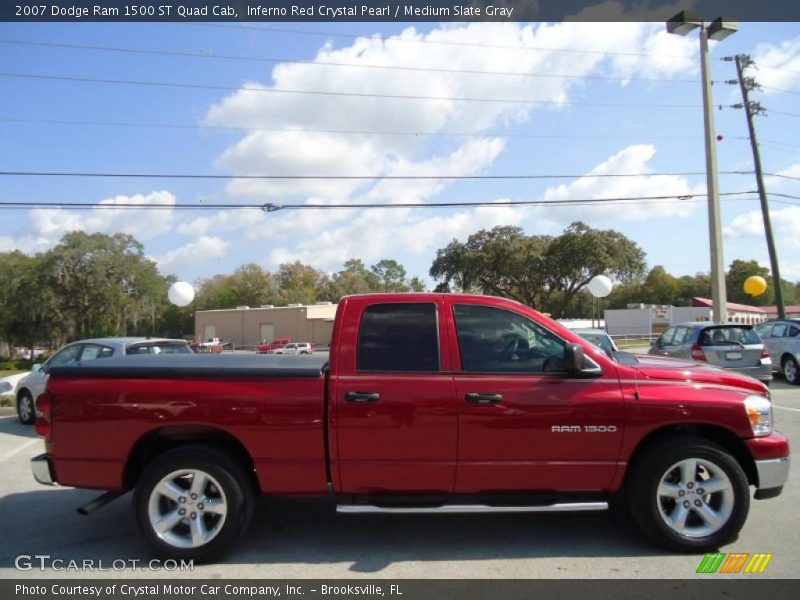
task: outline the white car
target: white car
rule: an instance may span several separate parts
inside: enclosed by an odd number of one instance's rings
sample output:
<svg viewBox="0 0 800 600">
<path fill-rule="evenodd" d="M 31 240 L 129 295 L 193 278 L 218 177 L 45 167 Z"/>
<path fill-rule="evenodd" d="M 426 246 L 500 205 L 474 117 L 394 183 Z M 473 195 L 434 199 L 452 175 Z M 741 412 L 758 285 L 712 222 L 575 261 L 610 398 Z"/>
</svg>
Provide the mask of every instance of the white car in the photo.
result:
<svg viewBox="0 0 800 600">
<path fill-rule="evenodd" d="M 312 354 L 313 350 L 313 344 L 300 342 L 295 342 L 284 345 L 283 347 L 272 352 L 275 354 L 293 355 L 304 354 Z"/>
<path fill-rule="evenodd" d="M 31 373 L 19 381 L 16 388 L 16 400 L 18 417 L 23 424 L 30 425 L 35 422 L 35 399 L 44 391 L 47 381 L 50 367 L 57 365 L 78 364 L 93 360 L 117 356 L 140 354 L 193 354 L 186 340 L 160 338 L 128 337 L 111 337 L 77 341 L 65 346 L 43 363 L 34 365 Z"/>
</svg>

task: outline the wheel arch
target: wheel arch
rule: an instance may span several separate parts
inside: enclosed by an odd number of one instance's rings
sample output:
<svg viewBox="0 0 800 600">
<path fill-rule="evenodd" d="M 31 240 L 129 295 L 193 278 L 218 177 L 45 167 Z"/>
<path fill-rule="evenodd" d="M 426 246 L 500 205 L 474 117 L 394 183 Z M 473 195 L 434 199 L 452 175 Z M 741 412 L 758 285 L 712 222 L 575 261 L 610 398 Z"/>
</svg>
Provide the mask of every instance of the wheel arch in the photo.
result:
<svg viewBox="0 0 800 600">
<path fill-rule="evenodd" d="M 676 424 L 662 427 L 652 431 L 638 443 L 628 463 L 623 481 L 623 486 L 627 485 L 640 460 L 646 455 L 648 449 L 670 438 L 680 439 L 681 436 L 703 438 L 715 443 L 729 452 L 736 460 L 743 470 L 750 485 L 758 485 L 758 477 L 754 459 L 744 442 L 737 434 L 721 426 L 699 423 L 694 424 Z"/>
<path fill-rule="evenodd" d="M 253 459 L 246 447 L 234 436 L 228 432 L 216 427 L 195 425 L 177 425 L 158 428 L 144 434 L 134 444 L 126 459 L 123 474 L 123 485 L 125 489 L 133 489 L 147 466 L 160 456 L 173 449 L 188 445 L 202 445 L 221 450 L 232 456 L 245 470 L 255 491 L 260 491 Z"/>
</svg>

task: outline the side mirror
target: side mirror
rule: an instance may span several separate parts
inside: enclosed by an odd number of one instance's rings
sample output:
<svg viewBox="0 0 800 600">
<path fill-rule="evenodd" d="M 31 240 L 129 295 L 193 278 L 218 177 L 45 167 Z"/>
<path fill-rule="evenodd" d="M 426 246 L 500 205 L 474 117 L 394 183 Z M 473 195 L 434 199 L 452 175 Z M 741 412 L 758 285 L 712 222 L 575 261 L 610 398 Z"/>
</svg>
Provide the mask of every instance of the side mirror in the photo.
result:
<svg viewBox="0 0 800 600">
<path fill-rule="evenodd" d="M 35 373 L 41 372 L 43 369 L 43 365 L 39 363 L 32 365 L 32 372 Z"/>
<path fill-rule="evenodd" d="M 569 374 L 574 374 L 579 372 L 583 369 L 585 358 L 583 347 L 576 343 L 570 343 L 565 346 L 564 353 L 564 370 Z"/>
<path fill-rule="evenodd" d="M 568 343 L 564 349 L 564 370 L 567 375 L 575 377 L 597 377 L 602 375 L 602 369 L 594 363 L 586 359 L 583 348 L 580 344 L 574 343 Z"/>
</svg>

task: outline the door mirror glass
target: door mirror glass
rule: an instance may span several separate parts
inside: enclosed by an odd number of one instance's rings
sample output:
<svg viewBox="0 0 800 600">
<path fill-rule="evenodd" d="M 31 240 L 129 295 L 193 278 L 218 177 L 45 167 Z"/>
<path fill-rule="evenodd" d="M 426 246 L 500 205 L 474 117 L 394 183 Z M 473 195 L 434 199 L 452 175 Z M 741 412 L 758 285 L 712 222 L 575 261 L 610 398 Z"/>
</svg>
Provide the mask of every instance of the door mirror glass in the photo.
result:
<svg viewBox="0 0 800 600">
<path fill-rule="evenodd" d="M 43 371 L 43 364 L 34 364 L 32 367 L 32 371 L 33 373 L 37 373 Z"/>
</svg>

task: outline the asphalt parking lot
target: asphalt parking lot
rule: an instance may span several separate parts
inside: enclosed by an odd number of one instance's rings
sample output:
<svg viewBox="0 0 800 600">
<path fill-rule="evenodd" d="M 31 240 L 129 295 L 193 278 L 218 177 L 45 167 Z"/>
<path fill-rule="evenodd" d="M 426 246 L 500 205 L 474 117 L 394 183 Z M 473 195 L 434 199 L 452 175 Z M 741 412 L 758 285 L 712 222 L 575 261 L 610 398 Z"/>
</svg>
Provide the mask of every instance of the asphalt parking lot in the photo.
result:
<svg viewBox="0 0 800 600">
<path fill-rule="evenodd" d="M 703 556 L 665 553 L 652 545 L 631 528 L 605 513 L 518 515 L 407 516 L 395 515 L 336 515 L 329 499 L 260 499 L 252 527 L 237 549 L 216 565 L 196 565 L 193 571 L 133 570 L 131 561 L 140 560 L 143 566 L 154 557 L 139 534 L 132 515 L 130 495 L 124 496 L 89 517 L 79 516 L 74 509 L 96 496 L 96 492 L 39 486 L 30 475 L 28 459 L 43 451 L 43 442 L 13 417 L 1 417 L 0 424 L 0 572 L 1 578 L 92 577 L 92 572 L 73 570 L 17 570 L 14 563 L 19 555 L 47 555 L 62 562 L 95 560 L 107 567 L 127 561 L 124 569 L 103 572 L 103 577 L 282 578 L 658 578 L 682 579 L 702 576 L 694 574 Z M 800 572 L 800 529 L 796 512 L 800 499 L 800 472 L 795 458 L 788 486 L 781 497 L 766 501 L 752 501 L 749 519 L 738 541 L 720 550 L 724 552 L 773 553 L 774 558 L 759 578 L 796 578 Z M 800 388 L 777 379 L 772 386 L 777 428 L 791 437 L 796 453 L 800 436 Z"/>
</svg>

